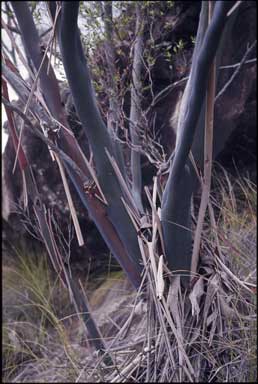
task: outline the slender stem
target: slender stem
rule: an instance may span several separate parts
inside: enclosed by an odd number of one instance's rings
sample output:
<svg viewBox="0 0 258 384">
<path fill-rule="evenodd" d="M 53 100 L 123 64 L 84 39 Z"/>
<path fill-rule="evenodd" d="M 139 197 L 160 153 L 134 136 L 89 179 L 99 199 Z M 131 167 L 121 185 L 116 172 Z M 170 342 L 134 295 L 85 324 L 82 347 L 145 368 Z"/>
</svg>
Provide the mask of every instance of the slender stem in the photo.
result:
<svg viewBox="0 0 258 384">
<path fill-rule="evenodd" d="M 142 20 L 142 16 L 141 5 L 138 1 L 135 2 L 136 14 L 136 39 L 134 49 L 133 61 L 132 74 L 131 97 L 130 122 L 129 126 L 130 130 L 132 145 L 140 145 L 140 142 L 138 129 L 139 129 L 138 125 L 141 118 L 141 97 L 140 99 L 141 91 L 141 73 L 143 65 L 142 64 L 143 49 Z M 142 185 L 141 158 L 141 154 L 132 148 L 131 151 L 131 163 L 132 185 L 132 193 L 137 205 L 138 209 L 143 213 L 143 207 L 141 195 Z"/>
<path fill-rule="evenodd" d="M 206 109 L 205 122 L 204 156 L 204 181 L 202 185 L 202 193 L 196 230 L 195 235 L 194 243 L 191 266 L 192 278 L 194 277 L 197 271 L 202 230 L 206 211 L 208 204 L 210 191 L 211 181 L 213 141 L 213 134 L 214 112 L 215 97 L 216 81 L 216 59 L 214 59 L 209 73 L 207 89 Z M 213 10 L 213 2 L 209 1 L 209 22 L 210 24 Z"/>
<path fill-rule="evenodd" d="M 120 108 L 119 97 L 117 82 L 117 73 L 115 63 L 116 56 L 115 55 L 113 21 L 112 5 L 112 1 L 103 1 L 101 3 L 103 11 L 104 18 L 105 32 L 105 51 L 107 70 L 107 84 L 109 91 L 109 110 L 107 116 L 107 127 L 111 137 L 112 137 L 112 144 L 114 149 L 114 153 L 122 174 L 126 178 L 126 173 L 125 169 L 124 158 L 122 151 L 121 144 L 118 139 L 119 121 L 119 112 Z"/>
</svg>

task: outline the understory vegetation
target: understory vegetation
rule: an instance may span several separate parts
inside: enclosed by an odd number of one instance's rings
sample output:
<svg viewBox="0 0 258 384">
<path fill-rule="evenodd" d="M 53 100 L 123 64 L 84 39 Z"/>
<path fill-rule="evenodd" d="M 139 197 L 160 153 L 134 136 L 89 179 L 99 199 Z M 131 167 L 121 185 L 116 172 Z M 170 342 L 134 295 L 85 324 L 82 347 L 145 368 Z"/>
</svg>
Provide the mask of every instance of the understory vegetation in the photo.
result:
<svg viewBox="0 0 258 384">
<path fill-rule="evenodd" d="M 194 380 L 202 382 L 254 382 L 257 376 L 256 357 L 256 222 L 256 186 L 247 178 L 232 179 L 226 170 L 216 176 L 211 198 L 218 224 L 216 230 L 210 230 L 210 220 L 207 215 L 202 239 L 201 254 L 206 272 L 196 277 L 196 281 L 189 294 L 190 304 L 175 279 L 167 289 L 166 299 L 157 300 L 152 265 L 145 264 L 146 279 L 150 279 L 150 291 L 145 300 L 141 300 L 140 296 L 129 287 L 123 272 L 109 272 L 108 265 L 98 286 L 90 281 L 81 281 L 81 287 L 87 294 L 93 314 L 96 318 L 107 347 L 107 352 L 113 357 L 113 365 L 109 367 L 103 362 L 104 356 L 97 356 L 83 323 L 70 301 L 68 292 L 48 264 L 46 254 L 38 255 L 35 263 L 35 255 L 17 253 L 17 259 L 3 266 L 3 382 L 104 382 L 189 381 Z M 223 255 L 222 262 L 217 258 L 218 250 Z M 168 275 L 165 284 L 171 283 Z"/>
<path fill-rule="evenodd" d="M 3 262 L 3 382 L 256 382 L 256 203 L 257 187 L 253 176 L 256 171 L 254 160 L 256 88 L 255 81 L 256 20 L 254 16 L 255 2 L 207 1 L 196 2 L 174 1 L 78 1 L 24 2 L 12 1 L 3 3 L 2 100 L 6 115 L 5 128 L 9 136 L 3 156 L 4 255 Z M 11 100 L 13 91 L 18 99 Z M 234 151 L 230 143 L 235 142 Z"/>
</svg>

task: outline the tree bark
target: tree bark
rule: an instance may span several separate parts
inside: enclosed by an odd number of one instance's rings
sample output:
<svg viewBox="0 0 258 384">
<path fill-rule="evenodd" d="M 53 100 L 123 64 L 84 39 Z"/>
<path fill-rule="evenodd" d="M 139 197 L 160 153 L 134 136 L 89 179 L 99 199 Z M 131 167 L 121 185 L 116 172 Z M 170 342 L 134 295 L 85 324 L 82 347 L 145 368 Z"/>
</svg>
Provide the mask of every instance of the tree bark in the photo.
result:
<svg viewBox="0 0 258 384">
<path fill-rule="evenodd" d="M 117 194 L 113 196 L 117 204 L 115 210 L 109 206 L 104 208 L 102 203 L 98 200 L 94 194 L 86 195 L 83 186 L 82 180 L 74 171 L 70 166 L 64 163 L 66 170 L 71 177 L 76 189 L 90 213 L 90 214 L 110 249 L 114 255 L 121 264 L 133 285 L 137 288 L 139 286 L 141 279 L 140 275 L 141 267 L 139 263 L 140 258 L 140 254 L 134 228 L 121 201 L 121 192 L 116 189 Z M 33 20 L 26 3 L 12 2 L 20 28 L 24 37 L 24 41 L 27 47 L 27 51 L 31 58 L 36 69 L 38 69 L 41 63 L 42 57 L 39 47 L 39 38 Z M 57 81 L 51 66 L 48 76 L 47 69 L 48 63 L 46 59 L 39 76 L 41 88 L 47 104 L 54 118 L 64 126 L 68 126 L 61 103 Z M 83 154 L 72 132 L 61 127 L 59 136 L 56 140 L 66 154 L 67 153 L 85 175 L 88 175 L 88 171 Z M 110 173 L 105 175 L 101 181 L 104 185 L 110 183 L 112 190 L 113 182 L 116 184 L 116 180 L 104 150 L 105 146 L 112 152 L 108 135 L 103 134 L 104 143 L 100 141 L 95 142 L 94 148 L 104 156 L 96 164 L 101 164 L 103 172 Z M 76 34 L 75 41 L 78 46 L 79 61 L 83 56 L 78 34 Z M 90 112 L 92 105 L 96 110 L 96 103 L 94 98 L 89 100 Z M 95 140 L 103 131 L 98 130 L 92 134 Z M 94 120 L 95 114 L 89 113 L 89 118 Z M 126 221 L 125 225 L 121 224 L 121 217 Z M 69 57 L 71 52 L 75 47 L 69 47 Z M 110 209 L 113 213 L 111 220 L 109 214 Z M 80 85 L 84 88 L 84 78 Z M 98 124 L 100 121 L 100 114 L 97 117 Z M 93 120 L 93 131 L 96 126 Z M 125 244 L 128 239 L 129 247 Z M 119 232 L 123 232 L 123 237 Z M 65 6 L 71 5 L 66 3 Z M 120 227 L 120 231 L 116 229 Z"/>
<path fill-rule="evenodd" d="M 194 169 L 188 158 L 194 137 L 202 107 L 205 99 L 208 76 L 211 64 L 214 58 L 227 21 L 227 13 L 233 3 L 229 1 L 216 2 L 213 17 L 209 26 L 205 34 L 205 26 L 207 23 L 207 17 L 206 2 L 202 2 L 202 8 L 198 30 L 197 39 L 189 81 L 187 87 L 179 121 L 180 125 L 180 130 L 173 161 L 171 164 L 169 177 L 164 192 L 164 197 L 162 203 L 161 215 L 162 225 L 165 241 L 166 255 L 170 269 L 173 271 L 176 269 L 185 270 L 190 274 L 191 258 L 191 236 L 189 236 L 190 224 L 190 212 L 192 194 L 195 190 L 198 183 Z M 196 155 L 203 158 L 203 146 Z M 184 278 L 183 281 L 186 285 L 189 278 Z"/>
<path fill-rule="evenodd" d="M 137 1 L 135 2 L 136 16 L 136 23 L 135 34 L 136 36 L 133 54 L 132 80 L 131 89 L 131 98 L 130 121 L 129 126 L 132 144 L 136 147 L 142 145 L 139 136 L 139 124 L 141 117 L 142 110 L 141 109 L 141 90 L 142 86 L 141 82 L 141 78 L 143 50 L 143 17 L 141 8 L 141 4 Z M 141 157 L 140 153 L 135 148 L 131 148 L 131 163 L 132 185 L 132 193 L 138 208 L 140 212 L 143 212 L 143 207 L 141 195 L 142 187 Z"/>
</svg>

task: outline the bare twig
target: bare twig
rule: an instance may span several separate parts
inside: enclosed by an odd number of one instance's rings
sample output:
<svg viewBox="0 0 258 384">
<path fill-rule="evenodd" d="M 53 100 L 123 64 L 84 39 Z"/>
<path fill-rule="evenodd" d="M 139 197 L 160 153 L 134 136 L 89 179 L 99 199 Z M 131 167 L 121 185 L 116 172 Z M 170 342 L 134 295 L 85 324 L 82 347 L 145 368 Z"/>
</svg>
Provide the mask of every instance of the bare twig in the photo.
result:
<svg viewBox="0 0 258 384">
<path fill-rule="evenodd" d="M 18 108 L 11 103 L 9 103 L 6 99 L 2 97 L 2 100 L 5 105 L 9 107 L 13 110 L 24 120 L 32 134 L 36 135 L 38 137 L 44 142 L 66 162 L 81 178 L 84 183 L 88 182 L 90 180 L 89 179 L 84 173 L 70 157 L 66 154 L 42 133 L 33 126 L 33 125 L 26 115 Z"/>
<path fill-rule="evenodd" d="M 232 75 L 225 85 L 223 87 L 216 96 L 215 98 L 215 102 L 218 100 L 230 85 L 235 78 L 237 76 L 245 62 L 248 56 L 252 50 L 255 46 L 257 42 L 257 40 L 255 40 L 247 50 L 244 55 L 241 61 Z"/>
<path fill-rule="evenodd" d="M 58 155 L 56 154 L 55 156 L 60 172 L 66 195 L 69 206 L 73 221 L 77 238 L 79 246 L 83 246 L 84 242 L 79 222 L 77 216 L 76 212 L 72 198 L 67 180 L 63 166 L 60 160 Z"/>
<path fill-rule="evenodd" d="M 38 69 L 30 92 L 29 97 L 25 106 L 24 113 L 26 115 L 28 110 L 36 88 L 38 80 L 40 76 L 42 70 L 44 71 L 43 65 L 47 59 L 47 54 L 50 49 L 51 48 L 53 39 L 55 34 L 56 20 L 53 26 L 53 31 L 50 37 L 42 59 Z M 24 126 L 24 122 L 22 122 L 19 138 L 18 149 L 18 151 L 21 143 L 22 134 Z M 13 170 L 13 174 L 16 167 L 17 159 L 17 153 L 16 155 Z M 60 9 L 58 9 L 57 14 L 58 16 L 58 11 L 60 11 Z M 50 64 L 50 59 L 49 62 Z"/>
<path fill-rule="evenodd" d="M 230 65 L 220 66 L 219 69 L 228 69 L 235 68 L 241 65 L 241 62 L 238 63 Z M 257 58 L 252 58 L 254 59 L 246 60 L 244 64 L 247 64 L 257 62 Z"/>
<path fill-rule="evenodd" d="M 236 2 L 228 12 L 227 15 L 228 18 L 241 4 L 243 2 L 240 0 L 238 1 L 236 1 Z"/>
</svg>

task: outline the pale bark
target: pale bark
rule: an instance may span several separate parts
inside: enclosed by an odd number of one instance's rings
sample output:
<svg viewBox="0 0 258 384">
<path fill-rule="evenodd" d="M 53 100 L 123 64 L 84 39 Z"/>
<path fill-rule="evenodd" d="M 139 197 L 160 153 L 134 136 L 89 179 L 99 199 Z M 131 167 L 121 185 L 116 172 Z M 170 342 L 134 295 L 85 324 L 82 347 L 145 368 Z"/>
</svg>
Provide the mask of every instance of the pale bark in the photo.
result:
<svg viewBox="0 0 258 384">
<path fill-rule="evenodd" d="M 136 147 L 141 145 L 139 134 L 139 125 L 142 111 L 141 108 L 141 89 L 142 87 L 141 78 L 143 50 L 143 17 L 140 3 L 135 1 L 136 15 L 136 30 L 135 32 L 136 36 L 133 54 L 132 80 L 131 91 L 131 98 L 130 121 L 129 125 L 132 144 Z M 131 150 L 131 163 L 132 185 L 132 193 L 138 208 L 143 213 L 143 207 L 141 195 L 142 187 L 141 154 L 133 147 Z"/>
</svg>

